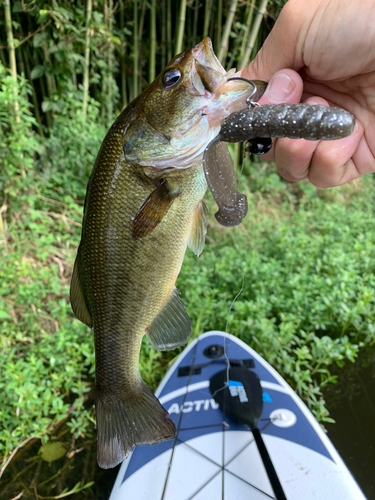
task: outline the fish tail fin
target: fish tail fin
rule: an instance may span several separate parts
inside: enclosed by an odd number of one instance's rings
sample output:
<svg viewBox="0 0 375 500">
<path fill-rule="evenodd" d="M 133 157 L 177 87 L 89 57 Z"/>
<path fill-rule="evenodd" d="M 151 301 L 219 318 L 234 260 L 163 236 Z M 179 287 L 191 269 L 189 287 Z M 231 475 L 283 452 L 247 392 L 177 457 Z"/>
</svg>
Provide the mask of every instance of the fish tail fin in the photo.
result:
<svg viewBox="0 0 375 500">
<path fill-rule="evenodd" d="M 106 469 L 114 467 L 123 461 L 133 449 L 135 445 L 154 444 L 175 437 L 176 431 L 175 425 L 168 413 L 163 407 L 146 384 L 142 381 L 138 392 L 131 398 L 121 399 L 97 394 L 96 399 L 97 443 L 97 459 L 99 467 Z"/>
</svg>

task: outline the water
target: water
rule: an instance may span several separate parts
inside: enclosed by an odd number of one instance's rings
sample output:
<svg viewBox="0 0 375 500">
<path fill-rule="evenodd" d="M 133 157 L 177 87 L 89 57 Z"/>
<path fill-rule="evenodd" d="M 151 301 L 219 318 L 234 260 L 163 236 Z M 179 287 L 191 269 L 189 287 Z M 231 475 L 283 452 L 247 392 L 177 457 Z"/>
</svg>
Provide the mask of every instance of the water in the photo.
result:
<svg viewBox="0 0 375 500">
<path fill-rule="evenodd" d="M 332 417 L 337 422 L 333 424 L 327 424 L 328 435 L 369 500 L 375 500 L 375 345 L 364 350 L 364 351 L 353 365 L 346 365 L 344 370 L 337 370 L 339 377 L 339 383 L 333 388 L 328 389 L 325 394 L 328 407 Z"/>
</svg>

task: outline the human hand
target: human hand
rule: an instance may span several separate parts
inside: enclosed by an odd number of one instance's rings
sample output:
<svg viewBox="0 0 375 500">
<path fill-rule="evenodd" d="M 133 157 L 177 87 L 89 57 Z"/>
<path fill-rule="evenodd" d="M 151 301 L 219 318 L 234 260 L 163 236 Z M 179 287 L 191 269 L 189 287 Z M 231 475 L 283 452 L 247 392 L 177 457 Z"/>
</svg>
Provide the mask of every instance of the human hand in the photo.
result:
<svg viewBox="0 0 375 500">
<path fill-rule="evenodd" d="M 352 113 L 356 119 L 356 126 L 350 137 L 334 141 L 313 141 L 285 139 L 277 139 L 271 152 L 263 157 L 268 160 L 275 160 L 280 174 L 289 181 L 298 181 L 307 177 L 317 187 L 329 187 L 343 184 L 364 174 L 375 172 L 375 0 L 288 0 L 268 38 L 252 63 L 240 72 L 244 78 L 270 81 L 266 91 L 260 102 L 278 104 L 282 102 L 293 103 L 303 102 L 341 107 Z"/>
</svg>

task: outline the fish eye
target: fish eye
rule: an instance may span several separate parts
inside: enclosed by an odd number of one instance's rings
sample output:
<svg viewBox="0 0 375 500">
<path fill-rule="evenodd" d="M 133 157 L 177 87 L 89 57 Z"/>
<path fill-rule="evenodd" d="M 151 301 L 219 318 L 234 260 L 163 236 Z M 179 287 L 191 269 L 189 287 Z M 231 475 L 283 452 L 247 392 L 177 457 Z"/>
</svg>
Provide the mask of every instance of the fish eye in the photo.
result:
<svg viewBox="0 0 375 500">
<path fill-rule="evenodd" d="M 180 81 L 181 77 L 181 72 L 177 69 L 173 69 L 165 72 L 163 76 L 163 82 L 165 86 L 165 87 L 170 88 L 174 86 Z"/>
</svg>

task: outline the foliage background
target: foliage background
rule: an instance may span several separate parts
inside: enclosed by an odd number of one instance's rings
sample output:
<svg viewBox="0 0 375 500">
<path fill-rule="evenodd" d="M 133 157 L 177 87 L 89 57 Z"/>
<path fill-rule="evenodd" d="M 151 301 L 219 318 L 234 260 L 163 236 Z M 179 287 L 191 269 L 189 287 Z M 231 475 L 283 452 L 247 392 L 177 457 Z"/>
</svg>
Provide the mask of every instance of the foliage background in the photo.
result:
<svg viewBox="0 0 375 500">
<path fill-rule="evenodd" d="M 95 424 L 93 406 L 94 349 L 92 332 L 74 318 L 68 300 L 69 281 L 79 237 L 86 183 L 105 131 L 122 108 L 153 79 L 175 52 L 199 42 L 208 33 L 225 67 L 243 67 L 259 48 L 284 2 L 202 1 L 143 0 L 78 2 L 29 0 L 0 3 L 0 278 L 0 469 L 2 498 L 61 498 L 99 498 L 103 487 L 93 483 L 101 477 L 95 463 Z M 198 260 L 188 249 L 177 285 L 194 325 L 193 337 L 211 329 L 227 330 L 245 340 L 261 354 L 290 382 L 321 422 L 331 421 L 322 390 L 335 383 L 341 371 L 335 369 L 355 360 L 359 351 L 374 342 L 375 260 L 373 199 L 375 187 L 371 176 L 336 189 L 319 190 L 304 182 L 293 185 L 280 179 L 273 167 L 255 158 L 245 160 L 238 175 L 249 200 L 249 213 L 240 228 L 225 230 L 210 219 L 205 250 Z M 140 368 L 145 381 L 155 389 L 177 352 L 159 353 L 144 342 Z M 212 215 L 216 209 L 208 193 L 207 200 Z M 238 149 L 232 148 L 237 159 Z"/>
</svg>

